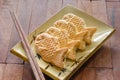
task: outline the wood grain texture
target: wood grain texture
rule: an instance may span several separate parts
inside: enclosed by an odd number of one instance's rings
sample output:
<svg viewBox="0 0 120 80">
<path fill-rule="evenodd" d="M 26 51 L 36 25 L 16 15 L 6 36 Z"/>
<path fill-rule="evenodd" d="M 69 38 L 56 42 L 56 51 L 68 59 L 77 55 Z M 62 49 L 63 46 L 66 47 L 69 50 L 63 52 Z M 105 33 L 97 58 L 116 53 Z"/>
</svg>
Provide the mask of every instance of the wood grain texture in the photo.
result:
<svg viewBox="0 0 120 80">
<path fill-rule="evenodd" d="M 1 43 L 0 48 L 0 61 L 1 63 L 5 62 L 7 56 L 7 52 L 9 44 L 9 37 L 10 39 L 8 32 L 7 34 L 7 30 L 9 32 L 11 30 L 8 30 L 8 26 L 6 25 L 4 21 L 5 21 L 5 19 L 1 14 L 0 19 L 0 45 Z M 5 27 L 2 27 L 3 26 Z"/>
<path fill-rule="evenodd" d="M 4 72 L 5 72 L 6 64 L 0 64 L 0 80 L 3 80 Z"/>
<path fill-rule="evenodd" d="M 72 6 L 77 7 L 77 1 L 79 0 L 63 0 L 63 7 L 67 5 L 71 5 Z"/>
<path fill-rule="evenodd" d="M 48 4 L 47 9 L 47 19 L 48 19 L 54 15 L 56 13 L 62 8 L 62 0 L 53 0 L 55 1 L 51 0 L 48 0 L 48 2 L 47 6 Z"/>
<path fill-rule="evenodd" d="M 86 68 L 83 70 L 82 79 L 83 80 L 95 80 L 96 73 L 96 69 L 92 68 Z"/>
<path fill-rule="evenodd" d="M 97 70 L 96 68 L 96 73 L 95 80 L 114 80 L 113 77 L 112 73 L 112 69 L 108 69 L 104 68 L 106 69 L 102 68 L 98 68 Z"/>
<path fill-rule="evenodd" d="M 5 62 L 7 57 L 7 54 L 9 50 L 8 50 L 10 38 L 11 33 L 12 29 L 12 21 L 10 17 L 8 9 L 15 10 L 16 10 L 18 0 L 17 2 L 17 0 L 13 0 L 11 1 L 7 0 L 5 1 L 1 1 L 2 3 L 1 2 L 0 13 L 0 45 L 1 43 L 0 48 L 0 62 Z"/>
<path fill-rule="evenodd" d="M 35 80 L 35 78 L 31 68 L 29 63 L 25 62 L 24 66 L 23 75 L 23 79 L 21 80 Z M 51 78 L 44 74 L 46 80 L 53 80 Z"/>
<path fill-rule="evenodd" d="M 93 1 L 107 1 L 105 0 L 88 0 L 92 2 Z"/>
<path fill-rule="evenodd" d="M 70 79 L 71 80 L 82 80 L 83 73 L 83 69 L 85 68 L 82 68 L 78 70 Z"/>
<path fill-rule="evenodd" d="M 25 62 L 24 66 L 23 75 L 23 79 L 21 80 L 35 80 L 35 78 L 31 68 L 29 63 Z M 53 80 L 51 78 L 44 74 L 46 80 Z"/>
<path fill-rule="evenodd" d="M 45 22 L 47 14 L 47 0 L 34 0 L 33 6 L 32 9 L 30 22 L 29 27 L 30 25 L 29 29 L 29 33 L 33 31 L 34 29 L 38 27 Z"/>
<path fill-rule="evenodd" d="M 108 23 L 107 16 L 106 8 L 106 4 L 105 1 L 101 1 L 97 0 L 99 1 L 92 1 L 92 13 L 94 17 L 102 21 L 103 22 Z"/>
<path fill-rule="evenodd" d="M 33 3 L 33 0 L 19 0 L 18 7 L 16 13 L 22 26 L 24 31 L 25 31 L 26 34 L 28 34 L 29 27 L 29 23 L 31 15 L 31 11 Z M 10 41 L 9 50 L 20 40 L 17 32 L 14 26 L 14 24 L 12 29 L 15 31 L 12 32 Z M 9 63 L 23 63 L 23 61 L 19 58 L 15 56 L 9 52 L 8 55 L 6 62 Z"/>
<path fill-rule="evenodd" d="M 4 74 L 3 80 L 22 80 L 23 70 L 23 65 L 15 64 L 7 64 L 6 67 Z"/>
<path fill-rule="evenodd" d="M 3 44 L 1 45 L 0 46 L 0 63 L 4 63 L 7 57 L 7 53 L 8 47 L 9 44 L 7 43 L 9 43 L 8 40 L 0 39 L 0 44 Z M 1 25 L 0 24 L 0 26 L 1 26 Z M 0 34 L 0 36 L 1 36 L 1 35 Z"/>
<path fill-rule="evenodd" d="M 120 0 L 105 0 L 108 2 L 119 2 Z"/>
<path fill-rule="evenodd" d="M 4 0 L 0 0 L 0 7 L 1 9 L 3 2 L 4 4 Z"/>
<path fill-rule="evenodd" d="M 112 80 L 119 80 L 120 78 L 120 63 L 119 65 L 120 59 L 120 54 L 119 53 L 120 49 L 117 47 L 115 47 L 111 49 L 112 54 L 113 66 L 113 76 L 114 74 L 113 78 L 115 78 Z"/>
<path fill-rule="evenodd" d="M 109 24 L 111 24 L 116 30 L 116 31 L 112 38 L 111 39 L 111 47 L 112 45 L 111 49 L 112 55 L 113 66 L 113 70 L 114 80 L 119 80 L 120 78 L 120 63 L 119 65 L 120 57 L 120 53 L 119 55 L 120 49 L 120 45 L 117 44 L 120 44 L 119 31 L 120 33 L 119 24 L 120 26 L 119 20 L 120 22 L 120 7 L 119 9 L 120 5 L 120 2 L 107 2 L 107 6 L 108 14 Z"/>
<path fill-rule="evenodd" d="M 35 79 L 34 75 L 30 66 L 30 64 L 25 62 L 24 66 L 23 75 L 23 79 L 21 80 L 35 80 Z"/>
<path fill-rule="evenodd" d="M 97 51 L 95 56 L 91 58 L 93 58 L 93 62 L 92 60 L 89 66 L 90 67 L 105 67 L 112 68 L 111 51 L 110 53 L 110 39 L 106 41 L 102 48 L 98 51 Z M 95 17 L 103 22 L 108 23 L 107 16 L 106 5 L 105 1 L 92 1 L 92 12 L 94 17 Z"/>
<path fill-rule="evenodd" d="M 90 1 L 86 0 L 78 0 L 78 9 L 80 9 L 80 10 L 85 12 L 89 14 L 90 15 L 92 15 L 92 5 Z"/>
</svg>

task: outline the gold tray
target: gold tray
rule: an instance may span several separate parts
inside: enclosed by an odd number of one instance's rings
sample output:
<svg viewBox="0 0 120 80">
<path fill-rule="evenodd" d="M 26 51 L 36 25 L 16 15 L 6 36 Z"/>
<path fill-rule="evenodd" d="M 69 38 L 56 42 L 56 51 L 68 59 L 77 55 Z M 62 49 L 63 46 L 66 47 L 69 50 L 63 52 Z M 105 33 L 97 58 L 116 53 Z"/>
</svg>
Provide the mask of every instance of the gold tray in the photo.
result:
<svg viewBox="0 0 120 80">
<path fill-rule="evenodd" d="M 66 60 L 66 65 L 65 69 L 61 70 L 58 68 L 49 64 L 49 63 L 44 62 L 41 57 L 35 54 L 35 58 L 37 59 L 39 65 L 43 72 L 44 73 L 51 77 L 52 78 L 57 80 L 58 79 L 62 80 L 69 79 L 83 64 L 98 50 L 102 45 L 109 36 L 110 38 L 111 34 L 116 30 L 112 28 L 108 25 L 102 22 L 87 14 L 81 11 L 80 11 L 77 9 L 70 6 L 67 6 L 65 7 L 55 15 L 47 21 L 42 25 L 39 27 L 28 36 L 28 40 L 31 45 L 33 51 L 35 52 L 34 45 L 34 36 L 38 35 L 40 33 L 45 31 L 48 27 L 52 26 L 55 21 L 62 18 L 63 16 L 64 15 L 68 13 L 72 13 L 78 16 L 83 18 L 85 20 L 88 27 L 91 26 L 95 26 L 97 27 L 97 31 L 93 37 L 93 40 L 91 45 L 87 46 L 86 50 L 84 51 L 77 51 L 76 53 L 77 57 L 77 61 L 75 62 L 68 60 Z M 21 58 L 26 61 L 27 61 L 27 58 L 26 53 L 25 53 L 23 48 L 22 47 L 21 43 L 20 42 L 16 44 L 11 50 L 12 53 L 17 56 Z"/>
</svg>

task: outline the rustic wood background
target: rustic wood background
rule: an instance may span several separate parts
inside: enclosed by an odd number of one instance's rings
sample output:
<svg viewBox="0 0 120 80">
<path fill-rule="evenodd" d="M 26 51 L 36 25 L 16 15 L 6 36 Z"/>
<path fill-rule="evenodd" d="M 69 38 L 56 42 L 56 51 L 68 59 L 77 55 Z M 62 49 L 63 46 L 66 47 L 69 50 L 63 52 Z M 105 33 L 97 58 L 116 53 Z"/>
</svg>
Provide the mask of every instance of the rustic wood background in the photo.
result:
<svg viewBox="0 0 120 80">
<path fill-rule="evenodd" d="M 17 33 L 10 16 L 8 9 L 14 10 L 17 14 L 24 30 L 24 31 L 28 34 L 38 26 L 42 24 L 43 23 L 57 12 L 63 7 L 69 4 L 83 11 L 112 26 L 116 29 L 116 31 L 112 37 L 108 40 L 105 43 L 102 48 L 99 49 L 92 58 L 89 59 L 87 63 L 72 76 L 70 80 L 120 80 L 120 32 L 120 28 L 119 30 L 120 24 L 120 0 L 72 0 L 0 0 L 0 80 L 35 80 L 30 65 L 19 58 L 10 53 L 10 49 L 20 40 Z M 52 79 L 45 75 L 46 79 L 46 80 L 50 80 Z"/>
</svg>

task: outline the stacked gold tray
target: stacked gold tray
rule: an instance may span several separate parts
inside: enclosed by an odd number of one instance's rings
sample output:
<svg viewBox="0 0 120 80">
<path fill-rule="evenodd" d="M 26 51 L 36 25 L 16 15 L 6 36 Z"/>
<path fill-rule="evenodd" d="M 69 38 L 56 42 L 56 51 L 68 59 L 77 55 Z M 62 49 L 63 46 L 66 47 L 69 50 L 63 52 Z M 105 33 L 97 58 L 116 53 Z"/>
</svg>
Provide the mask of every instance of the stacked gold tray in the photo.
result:
<svg viewBox="0 0 120 80">
<path fill-rule="evenodd" d="M 87 14 L 81 11 L 80 11 L 77 9 L 70 6 L 67 6 L 65 7 L 55 15 L 47 21 L 42 25 L 35 30 L 28 36 L 28 40 L 30 44 L 32 49 L 35 53 L 35 55 L 34 53 L 36 59 L 37 59 L 39 65 L 43 72 L 52 78 L 58 80 L 56 79 L 66 80 L 64 79 L 69 79 L 83 64 L 96 52 L 111 35 L 111 34 L 116 30 L 112 28 L 108 25 L 102 22 Z M 66 65 L 65 69 L 61 70 L 58 68 L 48 63 L 47 63 L 44 61 L 42 59 L 39 55 L 36 54 L 34 44 L 34 40 L 35 36 L 42 32 L 44 32 L 48 27 L 52 26 L 54 22 L 62 18 L 63 16 L 64 15 L 68 13 L 72 13 L 84 19 L 86 23 L 87 26 L 93 26 L 97 27 L 97 31 L 93 37 L 93 40 L 91 45 L 87 46 L 86 50 L 82 51 L 76 51 L 77 59 L 77 61 L 76 62 L 68 60 L 66 61 Z M 27 57 L 25 52 L 23 48 L 22 47 L 21 43 L 17 43 L 11 50 L 12 53 L 17 56 L 23 59 L 23 60 L 27 61 Z"/>
</svg>

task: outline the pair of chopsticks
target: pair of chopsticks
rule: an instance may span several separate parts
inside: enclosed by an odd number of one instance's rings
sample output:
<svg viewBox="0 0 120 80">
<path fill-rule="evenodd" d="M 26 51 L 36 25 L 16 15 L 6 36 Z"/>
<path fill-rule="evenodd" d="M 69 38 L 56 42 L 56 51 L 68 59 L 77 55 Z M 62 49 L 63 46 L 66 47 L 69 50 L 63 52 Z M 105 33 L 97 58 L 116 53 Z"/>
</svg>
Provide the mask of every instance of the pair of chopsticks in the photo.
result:
<svg viewBox="0 0 120 80">
<path fill-rule="evenodd" d="M 45 80 L 45 79 L 40 69 L 36 60 L 34 56 L 34 53 L 32 51 L 28 42 L 25 34 L 21 26 L 21 24 L 20 24 L 16 15 L 14 12 L 10 11 L 10 14 L 15 25 L 17 32 L 18 32 L 22 42 L 22 44 L 27 54 L 28 59 L 32 68 L 33 72 L 35 76 L 36 80 Z"/>
</svg>

